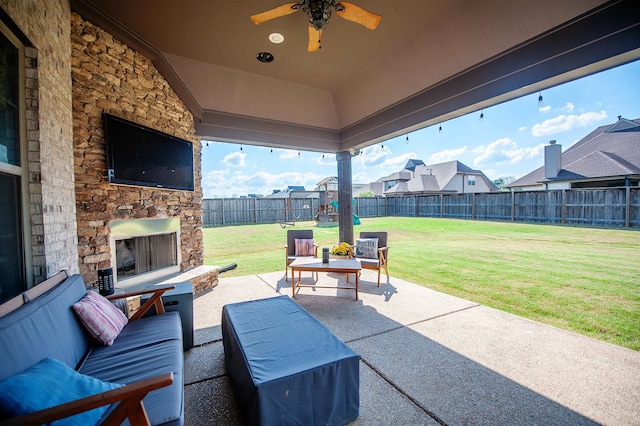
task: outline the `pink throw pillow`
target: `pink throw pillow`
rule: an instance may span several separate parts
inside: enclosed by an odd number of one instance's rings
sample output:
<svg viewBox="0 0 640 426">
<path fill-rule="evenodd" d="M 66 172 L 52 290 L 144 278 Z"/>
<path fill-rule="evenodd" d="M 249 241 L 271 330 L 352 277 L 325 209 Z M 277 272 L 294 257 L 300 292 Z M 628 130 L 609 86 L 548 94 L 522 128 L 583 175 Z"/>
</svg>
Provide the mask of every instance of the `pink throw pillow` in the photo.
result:
<svg viewBox="0 0 640 426">
<path fill-rule="evenodd" d="M 74 310 L 89 333 L 100 342 L 104 345 L 108 346 L 113 344 L 113 342 L 128 322 L 128 318 L 108 300 L 94 291 L 88 291 L 84 297 L 73 305 Z"/>
<path fill-rule="evenodd" d="M 313 239 L 295 239 L 295 256 L 315 256 L 315 248 Z"/>
</svg>

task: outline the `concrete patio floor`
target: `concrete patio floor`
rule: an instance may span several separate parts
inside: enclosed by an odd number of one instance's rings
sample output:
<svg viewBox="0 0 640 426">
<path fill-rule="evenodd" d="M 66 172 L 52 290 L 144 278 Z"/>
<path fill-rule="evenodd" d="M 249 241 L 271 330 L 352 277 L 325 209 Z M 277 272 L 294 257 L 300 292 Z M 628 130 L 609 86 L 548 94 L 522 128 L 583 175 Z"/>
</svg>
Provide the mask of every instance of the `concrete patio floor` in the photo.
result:
<svg viewBox="0 0 640 426">
<path fill-rule="evenodd" d="M 618 425 L 640 425 L 640 353 L 522 318 L 435 291 L 393 277 L 376 287 L 376 272 L 364 270 L 361 277 L 358 302 L 351 290 L 301 288 L 294 299 L 361 356 L 360 371 L 360 416 L 349 425 L 514 425 L 518 424 L 571 425 L 601 424 Z M 292 294 L 290 282 L 285 282 L 283 272 L 220 279 L 219 286 L 194 298 L 195 347 L 185 353 L 185 424 L 190 425 L 238 425 L 242 423 L 226 373 L 220 327 L 222 308 L 227 303 Z M 319 274 L 319 285 L 346 285 L 344 274 Z M 313 284 L 311 273 L 303 274 L 303 284 Z"/>
</svg>

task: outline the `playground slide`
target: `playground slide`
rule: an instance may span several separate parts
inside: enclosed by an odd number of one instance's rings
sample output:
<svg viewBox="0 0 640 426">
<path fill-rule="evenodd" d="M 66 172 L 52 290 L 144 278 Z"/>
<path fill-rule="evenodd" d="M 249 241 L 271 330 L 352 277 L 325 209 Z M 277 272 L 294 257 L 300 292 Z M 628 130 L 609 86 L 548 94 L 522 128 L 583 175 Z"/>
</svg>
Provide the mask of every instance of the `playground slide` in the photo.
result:
<svg viewBox="0 0 640 426">
<path fill-rule="evenodd" d="M 360 225 L 361 223 L 359 216 L 358 216 L 355 214 L 353 214 L 353 224 L 356 225 Z M 338 202 L 334 201 L 331 201 L 331 203 L 336 210 L 336 212 L 339 208 Z"/>
</svg>

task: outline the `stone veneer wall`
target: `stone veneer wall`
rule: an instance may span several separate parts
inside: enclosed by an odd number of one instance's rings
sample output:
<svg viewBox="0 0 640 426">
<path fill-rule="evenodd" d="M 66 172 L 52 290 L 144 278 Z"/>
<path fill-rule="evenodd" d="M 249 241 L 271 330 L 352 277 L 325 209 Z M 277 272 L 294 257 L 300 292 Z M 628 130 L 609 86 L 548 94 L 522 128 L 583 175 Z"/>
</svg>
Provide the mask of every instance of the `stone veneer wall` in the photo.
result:
<svg viewBox="0 0 640 426">
<path fill-rule="evenodd" d="M 115 39 L 109 34 L 84 19 L 76 13 L 71 13 L 71 22 L 73 101 L 73 124 L 75 157 L 76 201 L 79 246 L 79 264 L 86 283 L 91 284 L 97 280 L 97 269 L 115 266 L 110 264 L 109 221 L 119 219 L 180 217 L 181 222 L 181 270 L 186 270 L 203 264 L 202 205 L 200 142 L 195 133 L 193 116 L 149 60 Z M 103 111 L 193 142 L 196 188 L 193 192 L 108 184 L 106 156 L 102 117 Z"/>
<path fill-rule="evenodd" d="M 77 234 L 76 229 L 73 158 L 71 79 L 70 5 L 67 0 L 0 0 L 0 6 L 28 40 L 25 50 L 25 115 L 28 176 L 28 198 L 31 232 L 30 250 L 26 252 L 32 258 L 28 260 L 32 267 L 32 280 L 29 287 L 64 269 L 72 273 L 78 272 Z"/>
</svg>

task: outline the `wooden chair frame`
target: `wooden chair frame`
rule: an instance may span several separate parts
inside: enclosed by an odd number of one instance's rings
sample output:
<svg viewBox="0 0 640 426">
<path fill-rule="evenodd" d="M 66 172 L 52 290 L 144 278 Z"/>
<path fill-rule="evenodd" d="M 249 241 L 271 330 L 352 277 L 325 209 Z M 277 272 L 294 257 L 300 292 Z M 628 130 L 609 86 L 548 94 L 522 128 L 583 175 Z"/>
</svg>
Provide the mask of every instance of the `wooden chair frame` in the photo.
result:
<svg viewBox="0 0 640 426">
<path fill-rule="evenodd" d="M 377 284 L 379 288 L 380 286 L 381 269 L 384 269 L 387 279 L 387 283 L 389 280 L 389 274 L 387 266 L 388 260 L 388 252 L 389 248 L 387 242 L 387 232 L 361 232 L 359 238 L 378 238 L 380 242 L 381 235 L 384 234 L 384 246 L 378 247 L 378 265 L 376 266 L 372 265 L 363 261 L 361 265 L 363 269 L 377 270 L 378 274 L 377 279 Z M 355 244 L 350 247 L 351 249 L 350 256 L 354 257 Z"/>
<path fill-rule="evenodd" d="M 313 230 L 287 230 L 287 242 L 284 246 L 285 254 L 285 281 L 288 281 L 288 276 L 289 266 L 293 261 L 297 257 L 291 258 L 290 257 L 294 256 L 295 250 L 294 240 L 297 238 L 309 239 L 313 239 Z M 314 242 L 314 253 L 313 257 L 317 258 L 318 256 L 318 245 Z M 318 278 L 318 274 L 316 271 L 316 281 Z M 313 256 L 298 256 L 301 257 L 311 257 Z M 293 279 L 293 273 L 292 276 Z"/>
</svg>

